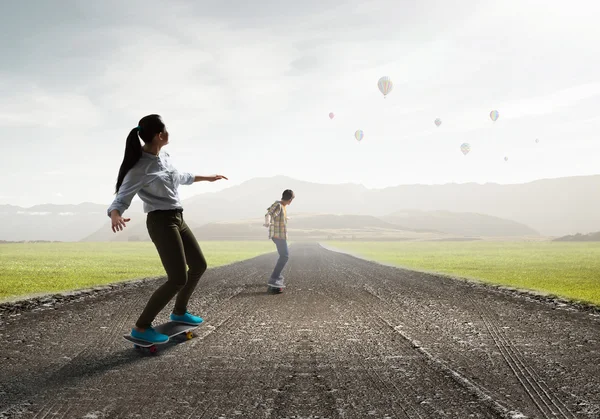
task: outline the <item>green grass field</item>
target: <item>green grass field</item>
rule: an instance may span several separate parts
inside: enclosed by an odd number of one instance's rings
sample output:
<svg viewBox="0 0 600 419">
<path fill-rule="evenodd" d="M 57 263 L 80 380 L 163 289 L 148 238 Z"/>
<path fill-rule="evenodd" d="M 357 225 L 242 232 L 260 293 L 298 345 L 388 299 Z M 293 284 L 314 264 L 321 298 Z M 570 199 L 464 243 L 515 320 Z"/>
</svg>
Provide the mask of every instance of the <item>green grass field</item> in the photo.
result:
<svg viewBox="0 0 600 419">
<path fill-rule="evenodd" d="M 152 242 L 134 242 L 114 243 L 26 243 L 0 244 L 0 301 L 16 297 L 42 293 L 50 293 L 85 288 L 132 279 L 166 275 L 158 254 Z M 251 258 L 258 255 L 275 251 L 273 243 L 266 240 L 249 242 L 201 242 L 200 244 L 207 261 L 209 268 L 220 266 L 233 262 Z"/>
<path fill-rule="evenodd" d="M 540 291 L 571 299 L 600 305 L 600 243 L 516 242 L 372 242 L 332 242 L 322 243 L 349 252 L 367 259 L 423 271 L 443 273 L 518 288 Z"/>
<path fill-rule="evenodd" d="M 444 273 L 518 288 L 536 290 L 600 305 L 600 243 L 517 242 L 443 242 L 325 242 L 325 244 L 356 254 L 368 259 L 419 270 Z M 148 242 L 122 243 L 60 243 L 0 244 L 0 300 L 40 293 L 49 293 L 84 288 L 132 279 L 165 274 L 154 245 Z M 200 242 L 210 268 L 275 251 L 271 241 L 256 242 Z"/>
</svg>

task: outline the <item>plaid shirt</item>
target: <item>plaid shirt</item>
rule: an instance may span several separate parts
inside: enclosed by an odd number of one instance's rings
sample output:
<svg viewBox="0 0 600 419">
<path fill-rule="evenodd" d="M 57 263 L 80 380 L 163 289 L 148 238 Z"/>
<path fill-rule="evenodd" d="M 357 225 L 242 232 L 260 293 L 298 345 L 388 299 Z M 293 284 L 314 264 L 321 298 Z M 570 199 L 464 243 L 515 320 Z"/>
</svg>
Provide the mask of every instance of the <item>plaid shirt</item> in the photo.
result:
<svg viewBox="0 0 600 419">
<path fill-rule="evenodd" d="M 267 214 L 271 216 L 271 224 L 269 227 L 269 239 L 275 238 L 278 239 L 283 239 L 287 240 L 287 223 L 286 208 L 281 203 L 281 201 L 275 201 L 267 210 Z"/>
</svg>

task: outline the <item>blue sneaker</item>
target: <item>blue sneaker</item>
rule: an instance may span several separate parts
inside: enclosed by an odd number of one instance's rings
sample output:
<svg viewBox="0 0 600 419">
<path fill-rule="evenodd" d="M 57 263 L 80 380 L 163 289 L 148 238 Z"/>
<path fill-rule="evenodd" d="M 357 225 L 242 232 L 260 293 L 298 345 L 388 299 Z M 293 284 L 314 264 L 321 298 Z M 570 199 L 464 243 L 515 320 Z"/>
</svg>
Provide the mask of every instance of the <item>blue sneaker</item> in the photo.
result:
<svg viewBox="0 0 600 419">
<path fill-rule="evenodd" d="M 176 315 L 172 313 L 170 316 L 170 320 L 180 323 L 182 323 L 195 326 L 200 324 L 204 321 L 201 317 L 195 316 L 187 312 L 183 315 Z"/>
<path fill-rule="evenodd" d="M 138 339 L 153 343 L 165 343 L 169 340 L 169 336 L 156 332 L 152 327 L 148 327 L 144 332 L 139 332 L 135 329 L 132 329 L 131 334 L 132 337 Z"/>
</svg>

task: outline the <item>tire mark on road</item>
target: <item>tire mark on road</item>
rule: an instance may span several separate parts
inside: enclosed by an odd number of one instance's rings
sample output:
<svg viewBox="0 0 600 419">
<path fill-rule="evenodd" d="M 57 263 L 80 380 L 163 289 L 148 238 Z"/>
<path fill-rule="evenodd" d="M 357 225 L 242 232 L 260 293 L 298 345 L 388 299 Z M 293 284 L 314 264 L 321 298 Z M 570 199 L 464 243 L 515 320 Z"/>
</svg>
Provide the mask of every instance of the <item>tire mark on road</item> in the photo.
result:
<svg viewBox="0 0 600 419">
<path fill-rule="evenodd" d="M 476 309 L 479 313 L 490 335 L 503 356 L 507 364 L 519 381 L 541 413 L 547 418 L 561 416 L 565 419 L 577 418 L 560 399 L 546 386 L 532 368 L 528 367 L 523 357 L 509 340 L 499 329 L 495 322 L 491 320 L 486 313 L 490 310 L 482 308 L 481 304 L 474 302 Z M 541 405 L 545 406 L 545 410 Z M 567 413 L 563 412 L 564 409 Z"/>
<path fill-rule="evenodd" d="M 358 289 L 353 289 L 353 294 L 349 297 L 342 294 L 346 294 L 339 286 L 336 293 L 336 297 L 344 298 L 348 301 L 353 301 L 358 304 L 366 317 L 370 316 L 379 318 L 386 327 L 390 327 L 394 332 L 398 333 L 409 343 L 410 347 L 416 350 L 424 357 L 431 362 L 426 364 L 428 369 L 439 373 L 443 376 L 447 375 L 452 378 L 454 382 L 462 387 L 482 401 L 486 401 L 485 405 L 496 415 L 499 415 L 504 418 L 515 419 L 519 418 L 522 419 L 527 417 L 515 409 L 510 410 L 505 407 L 499 402 L 493 398 L 479 386 L 467 379 L 450 367 L 445 363 L 421 347 L 420 343 L 415 341 L 399 329 L 392 325 L 389 321 L 379 314 L 373 314 L 379 311 L 388 311 L 382 307 L 377 307 L 377 311 L 368 304 L 368 298 L 359 298 Z M 368 278 L 364 276 L 342 267 L 341 270 L 345 271 L 346 278 L 359 277 L 368 284 Z M 369 286 L 365 285 L 362 291 L 369 296 L 376 299 L 377 301 L 381 301 L 380 297 L 369 290 Z M 412 393 L 418 395 L 418 391 L 411 386 Z"/>
</svg>

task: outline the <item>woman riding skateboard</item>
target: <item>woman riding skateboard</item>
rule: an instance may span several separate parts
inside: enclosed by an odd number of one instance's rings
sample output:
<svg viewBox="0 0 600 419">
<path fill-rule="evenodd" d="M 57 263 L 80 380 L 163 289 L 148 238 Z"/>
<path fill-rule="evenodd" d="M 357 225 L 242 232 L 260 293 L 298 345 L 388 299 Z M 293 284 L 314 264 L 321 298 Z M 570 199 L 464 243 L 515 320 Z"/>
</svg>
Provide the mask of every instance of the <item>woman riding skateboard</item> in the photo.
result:
<svg viewBox="0 0 600 419">
<path fill-rule="evenodd" d="M 143 202 L 144 211 L 147 215 L 146 223 L 149 235 L 155 245 L 167 274 L 167 281 L 153 293 L 131 331 L 131 337 L 155 343 L 163 343 L 169 340 L 168 336 L 155 331 L 151 324 L 160 311 L 177 295 L 173 311 L 170 320 L 192 325 L 197 325 L 203 322 L 202 318 L 187 312 L 188 302 L 200 278 L 207 269 L 206 261 L 198 243 L 183 217 L 183 210 L 177 188 L 181 185 L 189 185 L 195 182 L 204 181 L 212 182 L 227 178 L 221 175 L 207 176 L 195 176 L 189 173 L 181 173 L 171 164 L 169 154 L 161 150 L 169 141 L 169 133 L 160 115 L 152 114 L 142 118 L 137 126 L 131 130 L 127 138 L 124 156 L 119 172 L 116 185 L 116 197 L 106 212 L 111 219 L 113 232 L 121 231 L 131 219 L 123 218 L 123 214 L 129 207 L 133 198 L 137 194 Z M 144 143 L 143 147 L 140 138 Z"/>
</svg>

